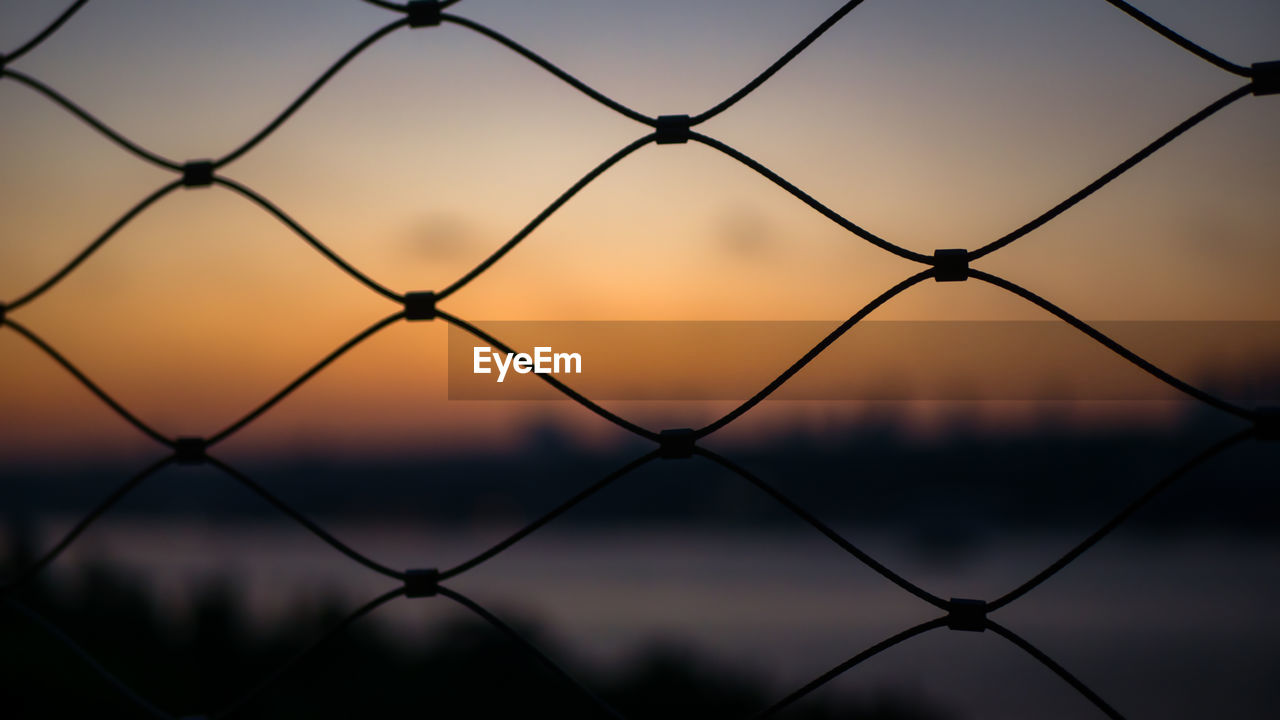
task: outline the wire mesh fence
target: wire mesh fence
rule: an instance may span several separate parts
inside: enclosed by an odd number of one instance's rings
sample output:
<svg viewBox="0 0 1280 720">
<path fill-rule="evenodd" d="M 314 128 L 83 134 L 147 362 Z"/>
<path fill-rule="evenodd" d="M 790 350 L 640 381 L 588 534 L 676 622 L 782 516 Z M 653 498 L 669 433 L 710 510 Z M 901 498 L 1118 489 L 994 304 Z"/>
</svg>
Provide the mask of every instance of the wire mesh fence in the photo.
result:
<svg viewBox="0 0 1280 720">
<path fill-rule="evenodd" d="M 170 465 L 206 465 L 246 489 L 348 558 L 393 582 L 391 587 L 354 611 L 276 671 L 223 707 L 207 709 L 209 718 L 231 716 L 250 706 L 284 677 L 354 623 L 388 603 L 443 597 L 490 623 L 606 716 L 624 716 L 495 614 L 449 585 L 449 581 L 475 569 L 559 518 L 595 494 L 649 464 L 664 461 L 703 462 L 718 466 L 760 491 L 875 573 L 938 613 L 855 654 L 757 713 L 756 717 L 773 717 L 857 665 L 917 636 L 937 630 L 995 633 L 1046 667 L 1106 717 L 1125 716 L 1060 663 L 995 618 L 998 611 L 1019 600 L 1087 552 L 1182 477 L 1246 440 L 1280 438 L 1280 409 L 1242 405 L 1195 386 L 1127 348 L 1066 309 L 1011 280 L 975 267 L 974 263 L 1030 235 L 1225 108 L 1249 97 L 1280 93 L 1280 61 L 1239 65 L 1212 53 L 1122 0 L 1107 2 L 1172 43 L 1222 71 L 1242 79 L 1243 84 L 1177 124 L 1062 201 L 1014 229 L 975 248 L 940 248 L 927 255 L 863 228 L 741 150 L 695 129 L 750 95 L 860 6 L 861 0 L 848 1 L 762 72 L 728 97 L 699 113 L 649 116 L 624 105 L 500 31 L 452 11 L 457 0 L 396 3 L 365 0 L 387 11 L 390 20 L 352 46 L 264 127 L 221 157 L 181 160 L 165 157 L 110 127 L 87 109 L 22 69 L 22 59 L 70 21 L 88 0 L 77 0 L 39 34 L 0 58 L 0 76 L 46 98 L 137 158 L 171 172 L 173 177 L 135 204 L 43 282 L 0 305 L 2 323 L 60 365 L 111 410 L 161 447 L 165 454 L 123 482 L 55 544 L 0 587 L 4 604 L 73 650 L 142 712 L 158 717 L 174 717 L 133 690 L 19 596 L 95 522 L 146 481 Z M 647 146 L 699 143 L 742 164 L 861 241 L 922 267 L 868 302 L 764 386 L 728 412 L 701 427 L 655 429 L 636 423 L 586 396 L 553 374 L 537 376 L 582 408 L 653 445 L 652 449 L 616 468 L 500 542 L 451 567 L 392 568 L 348 544 L 213 452 L 217 446 L 247 427 L 348 352 L 399 321 L 447 323 L 508 354 L 516 351 L 481 327 L 447 310 L 447 301 L 494 266 L 589 184 Z M 927 590 L 880 561 L 753 471 L 701 442 L 747 414 L 878 309 L 924 282 L 957 283 L 971 281 L 992 286 L 1043 310 L 1151 376 L 1208 407 L 1241 421 L 1240 429 L 1187 457 L 1059 559 L 994 599 L 952 597 Z M 228 175 L 229 166 L 252 151 L 298 113 L 330 80 L 368 49 L 395 32 L 427 31 L 440 25 L 473 32 L 517 54 L 594 101 L 641 126 L 643 134 L 597 164 L 477 265 L 440 289 L 395 290 L 354 266 L 267 197 Z M 392 310 L 336 348 L 278 391 L 229 424 L 199 436 L 173 436 L 134 413 L 19 319 L 22 309 L 46 296 L 136 218 L 176 191 L 220 185 L 270 215 L 354 281 L 392 304 Z"/>
</svg>

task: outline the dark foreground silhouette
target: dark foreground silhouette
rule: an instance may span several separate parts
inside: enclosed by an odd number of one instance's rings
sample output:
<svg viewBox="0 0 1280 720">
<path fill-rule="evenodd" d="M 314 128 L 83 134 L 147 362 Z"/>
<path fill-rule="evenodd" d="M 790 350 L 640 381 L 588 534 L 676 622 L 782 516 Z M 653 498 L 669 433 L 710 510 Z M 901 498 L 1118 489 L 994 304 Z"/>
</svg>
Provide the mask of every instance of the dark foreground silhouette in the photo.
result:
<svg viewBox="0 0 1280 720">
<path fill-rule="evenodd" d="M 353 608 L 326 598 L 294 607 L 287 622 L 257 628 L 231 584 L 205 588 L 186 611 L 161 611 L 158 601 L 120 573 L 104 566 L 91 566 L 63 584 L 33 583 L 11 597 L 47 619 L 140 696 L 172 716 L 201 715 L 216 717 L 229 708 L 237 718 L 470 717 L 519 717 L 534 714 L 562 718 L 607 717 L 592 701 L 491 626 L 470 622 L 449 624 L 418 645 L 393 635 L 385 625 L 365 620 L 352 625 L 258 692 L 253 689 L 337 624 Z M 747 718 L 761 712 L 780 697 L 755 678 L 706 663 L 679 649 L 656 647 L 641 653 L 619 671 L 607 672 L 573 661 L 571 654 L 524 623 L 516 628 L 586 686 L 628 718 Z M 150 717 L 146 710 L 122 694 L 47 629 L 0 596 L 0 714 L 7 718 L 90 717 Z M 827 690 L 780 713 L 785 718 L 927 719 L 945 716 L 914 699 L 887 694 L 858 698 Z M 5 574 L 31 558 L 15 557 L 0 565 Z"/>
</svg>

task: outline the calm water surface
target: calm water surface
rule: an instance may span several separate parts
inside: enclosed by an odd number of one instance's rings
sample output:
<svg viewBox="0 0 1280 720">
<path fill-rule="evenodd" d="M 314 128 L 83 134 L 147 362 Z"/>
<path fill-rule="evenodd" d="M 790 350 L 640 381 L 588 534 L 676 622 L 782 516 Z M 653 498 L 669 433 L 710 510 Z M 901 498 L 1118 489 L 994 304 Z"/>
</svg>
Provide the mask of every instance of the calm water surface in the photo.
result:
<svg viewBox="0 0 1280 720">
<path fill-rule="evenodd" d="M 597 665 L 615 666 L 656 645 L 682 648 L 717 665 L 752 672 L 782 695 L 890 635 L 938 615 L 938 611 L 879 576 L 816 533 L 551 527 L 448 584 L 509 621 L 530 622 L 558 645 L 553 650 Z M 991 616 L 1047 653 L 1128 717 L 1273 717 L 1279 707 L 1280 621 L 1272 609 L 1280 603 L 1280 539 L 1215 536 L 1204 532 L 1158 536 L 1119 531 L 1036 590 Z M 68 577 L 87 562 L 107 562 L 153 592 L 161 606 L 177 613 L 211 582 L 230 581 L 263 626 L 280 621 L 299 603 L 332 596 L 353 608 L 392 587 L 394 582 L 354 564 L 298 527 L 276 522 L 210 524 L 107 517 L 55 564 L 52 577 Z M 898 691 L 967 718 L 1102 717 L 1099 711 L 1032 657 L 992 632 L 966 633 L 940 629 L 905 642 L 844 674 L 818 693 Z M 868 533 L 838 528 L 878 560 L 936 595 L 993 599 L 1036 574 L 1089 532 L 1002 537 L 941 554 L 889 532 Z M 349 523 L 330 528 L 336 536 L 391 567 L 448 566 L 468 558 L 505 536 L 511 528 L 438 532 L 417 527 Z M 371 617 L 412 643 L 423 640 L 444 623 L 465 616 L 460 606 L 438 599 L 393 601 Z M 41 541 L 52 544 L 70 520 L 49 518 L 41 526 Z"/>
</svg>

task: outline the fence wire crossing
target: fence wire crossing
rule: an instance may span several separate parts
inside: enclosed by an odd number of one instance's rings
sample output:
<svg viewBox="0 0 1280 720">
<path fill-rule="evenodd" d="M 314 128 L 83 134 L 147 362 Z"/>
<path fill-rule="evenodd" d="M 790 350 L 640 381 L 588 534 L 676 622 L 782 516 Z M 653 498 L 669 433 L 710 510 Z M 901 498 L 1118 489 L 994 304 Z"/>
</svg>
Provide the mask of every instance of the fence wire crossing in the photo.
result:
<svg viewBox="0 0 1280 720">
<path fill-rule="evenodd" d="M 132 155 L 173 172 L 175 177 L 138 202 L 44 282 L 0 307 L 0 321 L 58 363 L 119 416 L 165 448 L 167 453 L 121 484 L 47 552 L 0 587 L 0 600 L 66 645 L 143 712 L 156 718 L 173 718 L 117 678 L 60 629 L 18 599 L 19 591 L 33 582 L 99 518 L 158 471 L 175 464 L 204 464 L 219 471 L 355 562 L 398 583 L 353 612 L 268 677 L 207 717 L 224 718 L 243 710 L 352 623 L 398 598 L 445 597 L 494 626 L 607 716 L 624 717 L 485 607 L 444 584 L 488 561 L 600 491 L 654 461 L 697 458 L 728 471 L 759 490 L 870 569 L 941 614 L 867 648 L 757 713 L 760 718 L 773 716 L 855 666 L 912 638 L 942 628 L 974 632 L 993 631 L 1049 669 L 1109 718 L 1124 716 L 1063 666 L 1015 632 L 991 619 L 991 614 L 1021 598 L 1081 556 L 1177 480 L 1250 437 L 1272 441 L 1280 437 L 1280 409 L 1263 407 L 1249 408 L 1207 392 L 1161 369 L 1059 306 L 1012 281 L 970 265 L 1028 235 L 1093 194 L 1188 131 L 1244 97 L 1280 94 L 1280 60 L 1237 65 L 1192 42 L 1123 0 L 1105 1 L 1208 64 L 1248 81 L 1181 122 L 1058 204 L 976 249 L 941 248 L 928 255 L 913 251 L 856 224 L 738 149 L 693 129 L 743 100 L 863 2 L 848 1 L 786 53 L 727 98 L 699 114 L 648 116 L 620 103 L 497 30 L 447 10 L 458 1 L 364 2 L 388 10 L 395 18 L 357 42 L 257 133 L 220 157 L 180 161 L 164 157 L 127 138 L 52 87 L 13 66 L 67 23 L 89 0 L 76 0 L 51 24 L 14 51 L 0 56 L 0 75 L 32 90 L 69 112 Z M 537 375 L 567 397 L 622 429 L 656 444 L 653 449 L 609 473 L 502 541 L 454 567 L 394 569 L 345 544 L 244 473 L 212 454 L 212 449 L 253 422 L 341 356 L 398 321 L 443 321 L 509 353 L 513 350 L 499 339 L 439 305 L 493 266 L 592 181 L 649 144 L 686 144 L 693 141 L 715 149 L 749 168 L 856 237 L 884 251 L 925 266 L 864 305 L 764 387 L 724 415 L 703 427 L 654 430 L 638 425 L 582 395 L 554 375 Z M 940 596 L 917 585 L 872 557 L 758 475 L 699 443 L 763 401 L 853 327 L 899 295 L 928 280 L 939 282 L 981 281 L 1019 297 L 1073 327 L 1143 371 L 1205 405 L 1245 421 L 1248 425 L 1188 458 L 1054 563 L 993 601 Z M 449 25 L 475 32 L 515 52 L 602 105 L 646 127 L 646 133 L 602 161 L 472 269 L 441 290 L 395 291 L 350 264 L 269 199 L 224 174 L 224 168 L 253 150 L 295 114 L 340 71 L 370 47 L 396 31 Z M 360 332 L 231 424 L 202 437 L 171 437 L 128 410 L 41 337 L 12 316 L 14 312 L 44 296 L 138 216 L 177 189 L 217 186 L 230 190 L 271 215 L 355 281 L 398 307 Z"/>
</svg>

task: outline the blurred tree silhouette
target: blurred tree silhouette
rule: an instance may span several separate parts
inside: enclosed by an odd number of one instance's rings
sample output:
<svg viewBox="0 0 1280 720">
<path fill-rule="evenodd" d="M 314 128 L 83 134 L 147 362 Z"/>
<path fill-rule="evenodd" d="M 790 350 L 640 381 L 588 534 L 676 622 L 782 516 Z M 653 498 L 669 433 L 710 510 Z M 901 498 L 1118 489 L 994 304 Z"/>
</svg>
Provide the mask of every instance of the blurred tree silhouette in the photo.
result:
<svg viewBox="0 0 1280 720">
<path fill-rule="evenodd" d="M 77 641 L 93 658 L 154 705 L 177 716 L 214 713 L 231 705 L 340 621 L 351 608 L 332 599 L 293 608 L 286 622 L 255 628 L 233 582 L 220 582 L 203 589 L 184 613 L 166 613 L 126 575 L 101 563 L 82 567 L 70 581 L 50 583 L 43 574 L 11 595 Z M 419 648 L 375 622 L 362 621 L 347 629 L 232 714 L 243 718 L 458 717 L 507 717 L 542 712 L 560 718 L 596 718 L 606 716 L 588 699 L 495 629 L 477 620 L 445 625 Z M 523 622 L 515 628 L 629 719 L 750 717 L 776 700 L 757 678 L 711 665 L 676 647 L 655 647 L 642 652 L 622 669 L 608 673 L 572 661 L 571 654 Z M 146 717 L 147 713 L 116 690 L 55 636 L 8 603 L 0 603 L 0 715 L 10 719 L 86 716 Z M 940 719 L 941 713 L 906 698 L 884 695 L 865 701 L 827 692 L 802 702 L 782 714 L 786 718 Z M 8 578 L 35 558 L 20 532 L 0 566 L 0 576 Z"/>
</svg>

